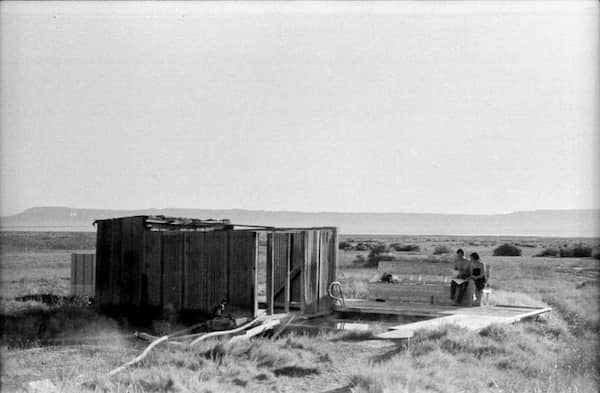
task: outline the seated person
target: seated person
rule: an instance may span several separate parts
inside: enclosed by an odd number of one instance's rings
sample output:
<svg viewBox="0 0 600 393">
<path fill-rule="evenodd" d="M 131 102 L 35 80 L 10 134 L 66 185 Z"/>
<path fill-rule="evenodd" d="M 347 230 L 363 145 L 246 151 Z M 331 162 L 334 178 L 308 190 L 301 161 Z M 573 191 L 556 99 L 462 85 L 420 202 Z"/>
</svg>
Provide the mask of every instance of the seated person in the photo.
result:
<svg viewBox="0 0 600 393">
<path fill-rule="evenodd" d="M 458 305 L 462 302 L 465 291 L 469 281 L 468 280 L 472 275 L 472 270 L 471 261 L 470 261 L 464 257 L 464 252 L 462 249 L 458 249 L 456 253 L 457 255 L 453 269 L 457 271 L 456 277 L 451 282 L 451 300 L 454 300 L 454 305 Z"/>
<path fill-rule="evenodd" d="M 476 299 L 474 305 L 479 306 L 481 305 L 482 294 L 486 284 L 485 270 L 485 266 L 481 261 L 479 255 L 475 252 L 470 254 L 472 266 L 472 274 L 471 278 L 475 284 L 475 293 Z"/>
</svg>

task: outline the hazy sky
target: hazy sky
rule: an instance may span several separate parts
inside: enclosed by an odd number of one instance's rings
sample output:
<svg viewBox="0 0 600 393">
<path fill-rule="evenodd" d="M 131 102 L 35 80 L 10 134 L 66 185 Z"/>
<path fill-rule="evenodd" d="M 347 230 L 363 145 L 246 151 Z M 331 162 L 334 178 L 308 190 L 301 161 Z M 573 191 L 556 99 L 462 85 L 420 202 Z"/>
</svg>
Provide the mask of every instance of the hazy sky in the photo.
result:
<svg viewBox="0 0 600 393">
<path fill-rule="evenodd" d="M 466 213 L 502 213 L 516 210 L 599 207 L 599 3 L 595 1 L 561 2 L 358 2 L 308 3 L 292 2 L 208 3 L 100 2 L 18 3 L 0 2 L 1 65 L 1 214 L 11 214 L 32 206 L 49 205 L 97 208 L 181 207 L 321 211 L 388 211 Z"/>
</svg>

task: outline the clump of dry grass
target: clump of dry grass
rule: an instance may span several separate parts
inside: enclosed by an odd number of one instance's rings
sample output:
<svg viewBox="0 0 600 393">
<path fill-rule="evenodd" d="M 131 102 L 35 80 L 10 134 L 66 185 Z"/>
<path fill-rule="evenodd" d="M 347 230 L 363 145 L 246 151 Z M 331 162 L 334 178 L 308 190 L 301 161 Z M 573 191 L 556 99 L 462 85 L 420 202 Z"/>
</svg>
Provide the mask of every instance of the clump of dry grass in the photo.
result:
<svg viewBox="0 0 600 393">
<path fill-rule="evenodd" d="M 259 391 L 271 390 L 281 378 L 299 379 L 331 370 L 331 358 L 319 345 L 321 338 L 292 335 L 277 340 L 259 339 L 252 341 L 232 343 L 219 340 L 201 343 L 197 349 L 176 349 L 165 346 L 157 348 L 137 366 L 110 379 L 99 373 L 83 384 L 69 384 L 69 379 L 58 382 L 67 385 L 66 391 L 137 391 L 228 392 Z"/>
<path fill-rule="evenodd" d="M 338 279 L 342 285 L 342 291 L 345 298 L 366 299 L 368 294 L 368 281 L 377 274 L 377 270 L 374 268 L 354 268 L 352 269 L 346 269 L 342 272 L 338 272 Z"/>
<path fill-rule="evenodd" d="M 353 392 L 392 392 L 459 391 L 480 392 L 491 391 L 520 392 L 562 391 L 571 392 L 587 391 L 591 387 L 597 386 L 597 378 L 594 374 L 596 357 L 593 350 L 582 348 L 573 349 L 572 337 L 566 331 L 564 335 L 540 334 L 533 321 L 520 325 L 495 325 L 476 333 L 454 326 L 448 326 L 431 331 L 419 331 L 405 347 L 387 362 L 374 364 L 366 368 L 356 370 L 351 379 Z M 562 324 L 559 320 L 549 320 L 547 325 Z M 564 326 L 549 326 L 551 330 L 563 330 Z"/>
<path fill-rule="evenodd" d="M 42 344 L 60 338 L 64 339 L 72 337 L 95 336 L 105 332 L 116 332 L 119 328 L 115 321 L 97 313 L 92 309 L 80 304 L 62 304 L 53 307 L 37 302 L 28 302 L 30 308 L 12 313 L 2 315 L 2 344 L 9 348 L 25 348 Z"/>
</svg>

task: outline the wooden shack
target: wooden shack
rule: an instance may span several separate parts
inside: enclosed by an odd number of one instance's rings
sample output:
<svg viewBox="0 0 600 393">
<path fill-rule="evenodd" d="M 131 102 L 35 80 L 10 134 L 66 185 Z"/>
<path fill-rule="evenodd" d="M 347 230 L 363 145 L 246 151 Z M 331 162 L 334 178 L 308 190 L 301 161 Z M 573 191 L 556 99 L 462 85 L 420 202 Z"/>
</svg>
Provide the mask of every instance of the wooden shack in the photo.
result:
<svg viewBox="0 0 600 393">
<path fill-rule="evenodd" d="M 282 228 L 234 225 L 227 220 L 203 220 L 155 216 L 135 216 L 97 220 L 96 271 L 95 301 L 100 307 L 171 308 L 177 311 L 209 313 L 226 298 L 228 308 L 257 315 L 260 305 L 269 313 L 294 309 L 306 314 L 332 310 L 332 304 L 327 294 L 328 284 L 335 280 L 337 263 L 337 229 L 333 227 L 301 228 Z"/>
</svg>

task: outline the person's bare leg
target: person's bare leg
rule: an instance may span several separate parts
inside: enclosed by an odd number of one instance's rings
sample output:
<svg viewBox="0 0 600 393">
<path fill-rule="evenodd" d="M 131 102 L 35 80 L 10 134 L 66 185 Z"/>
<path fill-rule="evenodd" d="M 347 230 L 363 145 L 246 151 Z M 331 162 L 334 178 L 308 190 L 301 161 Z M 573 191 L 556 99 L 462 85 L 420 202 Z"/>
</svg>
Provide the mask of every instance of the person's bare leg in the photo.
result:
<svg viewBox="0 0 600 393">
<path fill-rule="evenodd" d="M 477 290 L 476 288 L 475 293 L 476 301 L 472 304 L 475 306 L 481 306 L 482 296 L 482 290 Z"/>
</svg>

